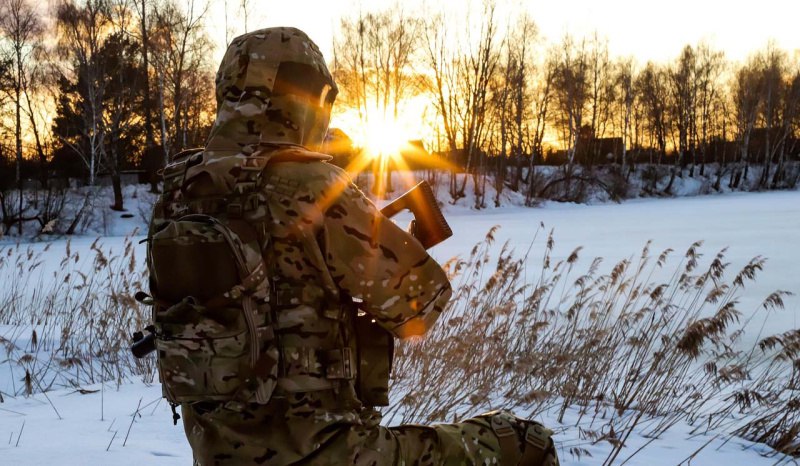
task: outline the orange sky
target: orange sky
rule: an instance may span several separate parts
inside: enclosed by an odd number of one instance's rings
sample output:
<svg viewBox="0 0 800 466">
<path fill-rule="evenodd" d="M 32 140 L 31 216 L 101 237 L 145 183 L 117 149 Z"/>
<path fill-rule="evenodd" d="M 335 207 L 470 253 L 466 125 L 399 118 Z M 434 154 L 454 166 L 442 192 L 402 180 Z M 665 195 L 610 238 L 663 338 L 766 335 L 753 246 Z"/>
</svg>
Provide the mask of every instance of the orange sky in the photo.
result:
<svg viewBox="0 0 800 466">
<path fill-rule="evenodd" d="M 800 56 L 800 0 L 761 0 L 757 2 L 738 0 L 673 0 L 658 2 L 641 0 L 497 0 L 497 16 L 500 23 L 510 22 L 523 10 L 527 10 L 538 25 L 541 35 L 550 43 L 558 42 L 568 33 L 577 37 L 597 34 L 608 39 L 611 54 L 615 56 L 633 56 L 641 63 L 651 60 L 665 62 L 674 59 L 685 45 L 706 41 L 714 48 L 724 51 L 729 60 L 743 60 L 751 53 L 765 46 L 769 40 L 775 40 L 779 46 Z M 362 1 L 326 0 L 249 0 L 248 30 L 271 26 L 293 26 L 304 30 L 321 48 L 327 59 L 331 60 L 333 35 L 343 17 L 355 15 L 359 10 L 370 11 L 393 4 L 395 0 L 366 0 Z M 225 3 L 228 7 L 229 38 L 244 32 L 244 23 L 236 12 L 241 0 L 214 0 L 207 23 L 213 40 L 217 43 L 216 57 L 221 58 L 225 48 Z M 459 16 L 472 9 L 477 15 L 481 10 L 481 0 L 406 0 L 401 3 L 408 12 L 425 15 L 443 12 L 446 20 L 457 26 Z M 430 138 L 431 127 L 421 122 L 420 115 L 426 113 L 424 104 L 417 102 L 403 114 L 410 115 L 407 121 L 400 122 L 402 132 L 413 138 Z M 353 136 L 357 143 L 366 143 L 359 135 L 359 126 L 349 115 L 335 115 L 332 125 L 340 127 Z"/>
</svg>

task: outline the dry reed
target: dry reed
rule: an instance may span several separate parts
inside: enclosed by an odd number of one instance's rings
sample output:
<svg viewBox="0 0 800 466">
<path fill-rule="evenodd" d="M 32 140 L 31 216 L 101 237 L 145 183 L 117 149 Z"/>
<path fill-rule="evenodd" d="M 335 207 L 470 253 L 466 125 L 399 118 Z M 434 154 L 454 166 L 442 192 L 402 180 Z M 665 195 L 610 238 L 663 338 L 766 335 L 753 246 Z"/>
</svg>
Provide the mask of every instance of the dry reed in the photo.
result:
<svg viewBox="0 0 800 466">
<path fill-rule="evenodd" d="M 605 441 L 612 446 L 603 464 L 624 463 L 621 453 L 631 433 L 655 439 L 680 421 L 692 425 L 694 434 L 727 433 L 770 444 L 777 452 L 799 455 L 800 409 L 800 330 L 762 338 L 748 349 L 741 336 L 754 325 L 738 308 L 737 296 L 765 265 L 758 256 L 732 276 L 723 249 L 704 266 L 699 243 L 692 244 L 665 282 L 652 281 L 675 254 L 671 249 L 653 255 L 648 244 L 638 256 L 615 263 L 606 274 L 599 258 L 582 267 L 579 248 L 562 261 L 553 261 L 554 242 L 551 231 L 538 261 L 528 251 L 518 255 L 508 244 L 496 247 L 493 228 L 466 258 L 452 259 L 446 266 L 457 292 L 437 326 L 425 338 L 398 344 L 392 380 L 392 404 L 384 414 L 392 422 L 445 422 L 502 406 L 532 418 L 553 412 L 561 423 L 567 423 L 566 410 L 579 413 L 573 422 L 582 440 L 560 446 L 577 457 L 588 454 L 585 445 Z M 130 297 L 146 285 L 146 275 L 135 255 L 132 238 L 127 238 L 121 251 L 112 251 L 96 241 L 90 246 L 89 269 L 68 241 L 56 271 L 41 272 L 50 247 L 37 254 L 31 246 L 0 247 L 0 324 L 7 327 L 0 337 L 13 378 L 24 381 L 1 395 L 15 396 L 106 381 L 120 382 L 136 377 L 152 383 L 155 374 L 153 357 L 137 360 L 128 353 L 130 331 L 145 326 L 150 312 Z M 765 298 L 760 319 L 783 307 L 784 292 L 778 291 Z"/>
</svg>

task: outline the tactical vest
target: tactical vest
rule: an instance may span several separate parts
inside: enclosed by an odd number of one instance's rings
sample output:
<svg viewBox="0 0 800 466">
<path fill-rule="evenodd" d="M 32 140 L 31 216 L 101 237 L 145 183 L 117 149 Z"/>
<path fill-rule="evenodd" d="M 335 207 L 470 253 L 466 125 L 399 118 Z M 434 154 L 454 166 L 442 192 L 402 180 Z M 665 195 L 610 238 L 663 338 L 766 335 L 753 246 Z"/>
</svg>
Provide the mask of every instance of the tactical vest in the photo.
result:
<svg viewBox="0 0 800 466">
<path fill-rule="evenodd" d="M 267 161 L 256 157 L 241 160 L 238 178 L 233 186 L 223 185 L 213 175 L 201 174 L 199 182 L 205 183 L 208 196 L 192 196 L 187 191 L 186 169 L 202 161 L 202 150 L 190 150 L 179 154 L 164 168 L 164 190 L 155 207 L 148 234 L 147 260 L 150 277 L 159 372 L 165 397 L 173 403 L 204 401 L 232 401 L 268 403 L 277 381 L 279 355 L 272 325 L 274 319 L 269 306 L 269 266 L 262 253 L 267 241 L 265 216 L 258 213 L 257 181 Z"/>
<path fill-rule="evenodd" d="M 362 402 L 368 406 L 388 406 L 388 383 L 393 347 L 393 337 L 364 315 L 358 316 L 357 305 L 342 302 L 337 310 L 318 310 L 340 316 L 335 324 L 346 327 L 340 333 L 348 338 L 337 349 L 282 346 L 276 327 L 284 288 L 274 274 L 270 238 L 271 219 L 267 202 L 271 189 L 287 189 L 278 182 L 268 183 L 268 164 L 278 160 L 273 153 L 219 159 L 205 168 L 202 149 L 194 149 L 177 154 L 163 171 L 164 190 L 155 206 L 148 236 L 148 255 L 159 374 L 165 397 L 172 403 L 208 402 L 268 403 L 280 379 L 299 374 L 316 376 L 306 383 L 293 386 L 291 391 L 311 391 L 342 383 L 352 384 Z"/>
</svg>

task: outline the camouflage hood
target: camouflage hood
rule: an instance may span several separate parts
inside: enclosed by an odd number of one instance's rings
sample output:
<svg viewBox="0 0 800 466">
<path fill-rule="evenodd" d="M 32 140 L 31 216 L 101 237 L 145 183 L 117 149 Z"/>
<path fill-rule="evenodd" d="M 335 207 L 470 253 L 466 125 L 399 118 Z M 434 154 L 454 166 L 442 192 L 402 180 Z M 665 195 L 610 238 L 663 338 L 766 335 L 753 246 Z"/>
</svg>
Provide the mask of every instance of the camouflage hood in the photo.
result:
<svg viewBox="0 0 800 466">
<path fill-rule="evenodd" d="M 186 169 L 184 187 L 186 194 L 196 197 L 225 195 L 233 190 L 243 167 L 255 168 L 262 167 L 270 160 L 330 160 L 330 156 L 305 150 L 297 146 L 317 150 L 325 137 L 337 88 L 316 45 L 301 31 L 295 28 L 282 27 L 258 30 L 235 38 L 227 49 L 216 77 L 217 117 L 204 151 Z"/>
<path fill-rule="evenodd" d="M 304 32 L 291 27 L 278 27 L 258 30 L 235 38 L 226 51 L 216 77 L 217 117 L 206 147 L 206 159 L 252 152 L 251 147 L 259 143 L 294 144 L 316 150 L 324 138 L 330 118 L 330 112 L 337 90 L 320 51 Z"/>
</svg>

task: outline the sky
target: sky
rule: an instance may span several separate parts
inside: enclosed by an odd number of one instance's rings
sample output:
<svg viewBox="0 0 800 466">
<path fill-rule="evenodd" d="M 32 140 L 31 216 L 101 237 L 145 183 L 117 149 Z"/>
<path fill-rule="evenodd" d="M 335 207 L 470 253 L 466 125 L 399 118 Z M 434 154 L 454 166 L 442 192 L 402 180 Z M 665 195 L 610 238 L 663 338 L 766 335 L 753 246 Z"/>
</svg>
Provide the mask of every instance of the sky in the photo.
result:
<svg viewBox="0 0 800 466">
<path fill-rule="evenodd" d="M 658 2 L 642 0 L 498 0 L 500 18 L 513 18 L 520 9 L 528 10 L 542 33 L 551 42 L 557 42 L 567 33 L 580 37 L 597 33 L 608 38 L 610 51 L 614 55 L 635 57 L 639 61 L 667 61 L 677 56 L 684 45 L 704 40 L 724 51 L 729 59 L 742 60 L 773 38 L 782 48 L 793 51 L 800 50 L 800 0 L 727 0 L 673 0 Z M 333 34 L 341 19 L 360 10 L 369 11 L 391 4 L 394 0 L 370 0 L 358 1 L 336 0 L 250 0 L 248 29 L 282 25 L 298 27 L 310 35 L 318 44 L 328 59 L 331 55 Z M 480 0 L 413 0 L 401 2 L 408 12 L 443 9 L 446 18 L 463 10 L 466 3 L 480 9 Z M 214 39 L 220 44 L 219 57 L 224 51 L 224 0 L 216 0 L 209 23 Z M 229 27 L 236 26 L 236 33 L 243 32 L 242 23 L 232 16 L 240 0 L 229 0 Z"/>
<path fill-rule="evenodd" d="M 539 29 L 542 47 L 558 43 L 568 34 L 576 38 L 598 36 L 607 40 L 611 57 L 632 57 L 642 65 L 648 61 L 665 63 L 677 58 L 684 46 L 707 42 L 714 50 L 722 50 L 730 61 L 744 61 L 750 54 L 765 47 L 771 40 L 800 60 L 800 0 L 761 0 L 757 2 L 738 0 L 672 0 L 657 2 L 641 0 L 497 0 L 496 17 L 500 25 L 513 23 L 522 11 L 527 11 Z M 247 0 L 248 8 L 247 31 L 272 26 L 294 26 L 306 32 L 318 45 L 328 61 L 332 60 L 333 40 L 343 18 L 352 18 L 360 12 L 378 11 L 395 4 L 396 0 Z M 432 113 L 429 101 L 423 99 L 415 102 L 406 101 L 402 117 L 382 129 L 368 128 L 358 123 L 357 115 L 338 106 L 330 125 L 343 129 L 359 145 L 368 145 L 369 135 L 402 134 L 402 138 L 434 140 L 434 126 L 425 123 L 426 115 Z M 227 41 L 246 30 L 240 7 L 242 0 L 213 0 L 207 23 L 212 40 L 218 45 L 215 54 L 217 61 L 223 56 Z M 400 3 L 409 16 L 419 15 L 424 17 L 442 13 L 447 24 L 453 24 L 456 34 L 460 34 L 459 17 L 466 14 L 479 21 L 483 0 L 407 0 Z"/>
</svg>

